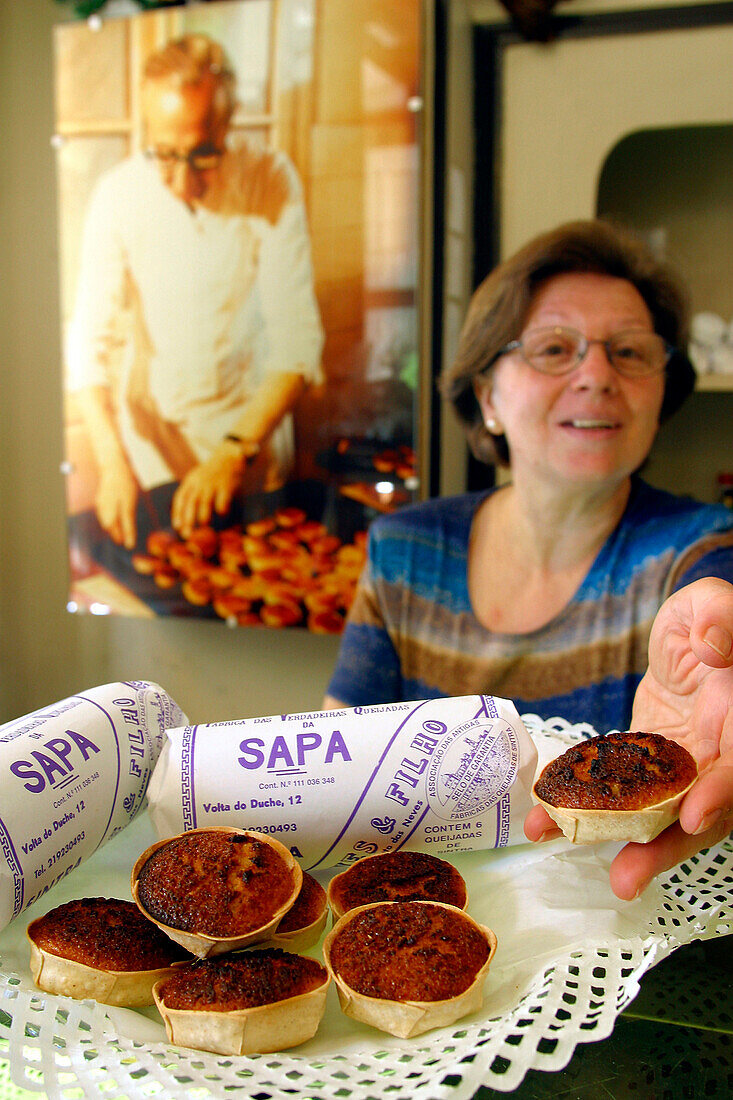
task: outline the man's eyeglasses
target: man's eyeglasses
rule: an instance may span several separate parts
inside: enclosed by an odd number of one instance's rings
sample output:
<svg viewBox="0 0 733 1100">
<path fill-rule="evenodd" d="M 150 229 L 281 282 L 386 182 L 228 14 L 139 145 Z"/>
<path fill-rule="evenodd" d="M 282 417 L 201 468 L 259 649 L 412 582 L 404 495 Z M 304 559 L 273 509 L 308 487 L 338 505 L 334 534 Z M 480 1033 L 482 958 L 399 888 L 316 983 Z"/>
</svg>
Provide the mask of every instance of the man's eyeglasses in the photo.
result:
<svg viewBox="0 0 733 1100">
<path fill-rule="evenodd" d="M 209 145 L 195 148 L 185 155 L 170 149 L 150 148 L 145 150 L 145 156 L 156 161 L 162 173 L 171 173 L 178 163 L 186 163 L 194 172 L 204 172 L 218 167 L 225 151 Z"/>
<path fill-rule="evenodd" d="M 605 340 L 590 340 L 576 329 L 561 327 L 531 329 L 521 340 L 513 341 L 503 347 L 482 370 L 488 369 L 499 357 L 517 350 L 525 362 L 539 372 L 551 375 L 562 375 L 570 372 L 583 361 L 591 345 L 598 344 L 603 346 L 610 363 L 619 374 L 629 378 L 641 378 L 663 372 L 674 350 L 659 334 L 645 331 L 620 332 Z"/>
</svg>

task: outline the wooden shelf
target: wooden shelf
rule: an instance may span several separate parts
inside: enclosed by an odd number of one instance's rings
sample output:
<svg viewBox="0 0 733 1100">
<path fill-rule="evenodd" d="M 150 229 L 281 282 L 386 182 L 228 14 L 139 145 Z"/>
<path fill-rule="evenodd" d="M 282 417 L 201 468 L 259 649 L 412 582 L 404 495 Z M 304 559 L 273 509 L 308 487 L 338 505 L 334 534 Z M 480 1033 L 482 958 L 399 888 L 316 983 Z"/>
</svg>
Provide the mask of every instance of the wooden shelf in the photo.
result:
<svg viewBox="0 0 733 1100">
<path fill-rule="evenodd" d="M 733 392 L 733 374 L 706 374 L 698 376 L 695 388 L 695 392 Z"/>
</svg>

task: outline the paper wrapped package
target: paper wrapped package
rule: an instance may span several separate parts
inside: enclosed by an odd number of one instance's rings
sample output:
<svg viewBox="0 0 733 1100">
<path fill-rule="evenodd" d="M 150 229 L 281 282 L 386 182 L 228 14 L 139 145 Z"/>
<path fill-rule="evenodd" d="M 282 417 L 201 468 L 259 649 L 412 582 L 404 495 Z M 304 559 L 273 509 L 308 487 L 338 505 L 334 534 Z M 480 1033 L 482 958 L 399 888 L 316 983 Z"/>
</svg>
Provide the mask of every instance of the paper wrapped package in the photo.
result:
<svg viewBox="0 0 733 1100">
<path fill-rule="evenodd" d="M 0 774 L 2 778 L 2 804 L 0 808 L 0 930 L 131 821 L 143 805 L 152 771 L 165 741 L 165 730 L 188 721 L 176 703 L 158 685 L 136 681 L 104 685 L 84 692 L 0 726 Z"/>
<path fill-rule="evenodd" d="M 234 825 L 273 835 L 288 847 L 306 870 L 348 864 L 368 854 L 406 848 L 444 854 L 505 846 L 523 840 L 522 821 L 532 803 L 530 794 L 537 758 L 536 749 L 512 702 L 488 696 L 471 696 L 249 719 L 171 729 L 149 786 L 149 812 L 159 838 L 213 825 Z"/>
</svg>

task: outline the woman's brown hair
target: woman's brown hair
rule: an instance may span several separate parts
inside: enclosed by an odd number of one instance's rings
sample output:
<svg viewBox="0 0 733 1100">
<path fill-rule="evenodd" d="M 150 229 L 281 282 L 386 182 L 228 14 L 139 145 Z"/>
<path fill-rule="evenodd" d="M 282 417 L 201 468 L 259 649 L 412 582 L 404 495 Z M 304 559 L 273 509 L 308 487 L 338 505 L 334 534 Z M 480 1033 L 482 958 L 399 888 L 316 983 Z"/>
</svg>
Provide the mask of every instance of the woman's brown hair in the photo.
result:
<svg viewBox="0 0 733 1100">
<path fill-rule="evenodd" d="M 660 420 L 664 420 L 677 410 L 694 388 L 695 372 L 683 349 L 687 344 L 688 304 L 686 289 L 672 269 L 654 256 L 651 250 L 628 230 L 598 219 L 568 223 L 537 237 L 494 269 L 483 281 L 473 294 L 459 339 L 456 357 L 438 381 L 442 396 L 451 401 L 463 426 L 474 455 L 483 462 L 509 465 L 509 455 L 505 437 L 491 435 L 485 427 L 474 391 L 474 380 L 490 366 L 504 345 L 519 337 L 535 294 L 542 284 L 555 275 L 571 272 L 605 274 L 626 280 L 637 289 L 649 309 L 655 329 L 675 350 L 666 368 L 666 381 Z"/>
</svg>

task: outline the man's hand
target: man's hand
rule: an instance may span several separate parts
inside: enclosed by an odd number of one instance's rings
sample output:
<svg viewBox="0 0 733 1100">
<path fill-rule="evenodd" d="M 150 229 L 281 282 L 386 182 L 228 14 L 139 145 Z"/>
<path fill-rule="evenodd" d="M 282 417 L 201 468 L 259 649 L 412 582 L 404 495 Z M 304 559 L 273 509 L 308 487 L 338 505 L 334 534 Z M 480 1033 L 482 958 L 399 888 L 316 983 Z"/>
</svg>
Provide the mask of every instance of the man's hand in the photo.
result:
<svg viewBox="0 0 733 1100">
<path fill-rule="evenodd" d="M 246 445 L 224 442 L 218 446 L 209 459 L 199 464 L 184 477 L 174 495 L 171 510 L 171 522 L 184 538 L 188 537 L 194 528 L 208 523 L 214 511 L 224 515 L 230 506 L 232 498 L 241 484 L 248 457 Z M 258 449 L 256 444 L 252 444 L 252 455 L 256 454 Z"/>
<path fill-rule="evenodd" d="M 716 578 L 705 578 L 689 585 L 666 600 L 654 621 L 649 644 L 649 667 L 635 695 L 631 729 L 659 733 L 684 745 L 697 760 L 700 776 L 681 804 L 679 820 L 648 844 L 627 844 L 615 858 L 610 869 L 611 886 L 619 898 L 631 899 L 639 895 L 652 878 L 700 850 L 720 841 L 733 829 L 733 585 Z M 549 839 L 562 834 L 541 807 L 533 807 L 525 822 L 525 832 L 530 840 Z"/>
<path fill-rule="evenodd" d="M 98 484 L 95 500 L 96 513 L 100 524 L 113 540 L 129 549 L 134 547 L 137 535 L 135 518 L 139 487 L 120 435 L 111 391 L 108 386 L 91 385 L 79 391 L 76 400 L 88 433 L 98 472 Z"/>
<path fill-rule="evenodd" d="M 172 524 L 185 539 L 195 526 L 208 523 L 213 512 L 225 514 L 237 489 L 241 486 L 249 460 L 258 456 L 274 429 L 291 409 L 305 388 L 303 373 L 296 371 L 272 372 L 248 399 L 241 414 L 231 429 L 238 442 L 223 441 L 207 460 L 198 465 L 183 477 L 173 500 L 171 515 Z"/>
<path fill-rule="evenodd" d="M 109 462 L 101 469 L 95 504 L 99 523 L 115 542 L 130 550 L 135 546 L 137 536 L 136 527 L 136 507 L 139 490 L 138 483 L 127 462 L 122 459 L 118 461 Z"/>
</svg>

